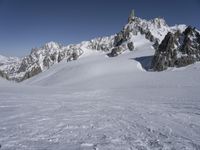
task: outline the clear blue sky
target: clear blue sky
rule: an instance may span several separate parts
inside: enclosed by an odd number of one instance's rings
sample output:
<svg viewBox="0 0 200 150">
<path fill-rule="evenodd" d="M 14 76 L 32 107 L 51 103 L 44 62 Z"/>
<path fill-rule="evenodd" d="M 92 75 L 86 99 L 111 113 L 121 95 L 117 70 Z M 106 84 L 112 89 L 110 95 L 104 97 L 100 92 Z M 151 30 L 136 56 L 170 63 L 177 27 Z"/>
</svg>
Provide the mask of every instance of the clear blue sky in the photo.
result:
<svg viewBox="0 0 200 150">
<path fill-rule="evenodd" d="M 142 18 L 149 19 L 156 17 L 164 17 L 169 25 L 180 24 L 185 23 L 185 24 L 194 26 L 200 29 L 200 0 L 0 0 L 0 54 L 8 56 L 23 56 L 28 54 L 33 47 L 39 47 L 45 43 L 51 41 L 55 41 L 64 44 L 77 43 L 83 40 L 88 40 L 100 36 L 111 35 L 121 30 L 124 24 L 126 24 L 128 16 L 131 10 L 135 8 L 136 15 Z"/>
</svg>

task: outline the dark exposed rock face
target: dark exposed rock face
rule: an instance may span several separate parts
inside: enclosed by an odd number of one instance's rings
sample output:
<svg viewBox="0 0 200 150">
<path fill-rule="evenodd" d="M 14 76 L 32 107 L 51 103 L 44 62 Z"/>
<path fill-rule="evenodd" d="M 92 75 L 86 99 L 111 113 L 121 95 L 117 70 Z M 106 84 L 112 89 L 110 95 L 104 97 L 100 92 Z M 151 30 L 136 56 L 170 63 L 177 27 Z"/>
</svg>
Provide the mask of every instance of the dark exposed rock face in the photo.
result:
<svg viewBox="0 0 200 150">
<path fill-rule="evenodd" d="M 130 38 L 130 34 L 131 32 L 129 28 L 125 28 L 115 36 L 114 41 L 114 47 L 118 47 L 122 45 L 129 40 L 130 40 L 131 36 Z"/>
<path fill-rule="evenodd" d="M 197 60 L 197 59 L 192 56 L 188 56 L 190 55 L 186 56 L 182 56 L 182 57 L 177 59 L 175 62 L 175 66 L 178 67 L 183 67 L 194 63 L 199 60 Z"/>
<path fill-rule="evenodd" d="M 130 48 L 130 50 L 133 50 L 134 48 L 133 42 L 132 41 L 130 45 L 130 43 L 127 44 L 128 39 L 128 35 L 127 34 L 129 33 L 125 33 L 124 29 L 123 31 L 122 31 L 115 36 L 114 41 L 114 48 L 112 48 L 111 52 L 107 54 L 109 57 L 113 57 L 117 56 L 123 52 L 124 51 Z M 127 45 L 129 44 L 129 46 Z"/>
<path fill-rule="evenodd" d="M 109 57 L 115 57 L 122 53 L 123 51 L 124 50 L 120 47 L 116 47 L 112 49 L 111 53 L 108 54 Z"/>
<path fill-rule="evenodd" d="M 58 63 L 62 61 L 66 56 L 65 57 L 65 53 L 61 52 L 59 52 L 58 57 Z"/>
<path fill-rule="evenodd" d="M 42 72 L 42 70 L 38 65 L 37 67 L 33 67 L 30 71 L 26 72 L 23 78 L 19 79 L 18 78 L 18 82 L 28 79 Z"/>
<path fill-rule="evenodd" d="M 27 67 L 28 67 L 29 61 L 29 60 L 26 56 L 22 61 L 22 62 L 19 68 L 18 73 L 23 72 L 25 72 Z"/>
<path fill-rule="evenodd" d="M 161 71 L 167 69 L 167 67 L 171 66 L 172 67 L 174 66 L 174 62 L 176 59 L 176 54 L 174 48 L 175 48 L 174 46 L 175 38 L 173 34 L 169 32 L 166 36 L 165 38 L 159 46 L 152 61 L 152 65 L 154 70 L 159 71 Z"/>
<path fill-rule="evenodd" d="M 124 35 L 124 32 L 122 31 L 116 35 L 114 39 L 114 46 L 116 47 L 121 45 L 122 43 L 126 41 L 126 39 Z"/>
<path fill-rule="evenodd" d="M 48 68 L 50 67 L 51 58 L 50 60 L 50 58 L 46 56 L 43 61 L 43 65 Z"/>
<path fill-rule="evenodd" d="M 132 51 L 134 50 L 134 46 L 133 42 L 131 42 L 127 44 L 129 50 Z"/>
<path fill-rule="evenodd" d="M 124 28 L 123 30 L 116 35 L 114 39 L 114 43 L 113 45 L 114 47 L 108 55 L 109 57 L 113 57 L 117 56 L 123 52 L 124 51 L 128 49 L 131 51 L 135 50 L 134 49 L 134 45 L 133 41 L 129 40 L 131 39 L 130 34 L 132 31 L 129 30 L 129 28 Z"/>
<path fill-rule="evenodd" d="M 152 42 L 156 42 L 156 40 L 153 35 L 152 35 L 150 31 L 146 31 L 148 32 L 144 33 L 146 38 L 147 39 Z"/>
<path fill-rule="evenodd" d="M 73 60 L 77 60 L 79 56 L 78 55 L 78 54 L 74 52 L 72 55 Z"/>
<path fill-rule="evenodd" d="M 0 70 L 0 77 L 2 77 L 6 79 L 8 79 L 8 75 L 7 77 L 6 73 L 4 73 L 4 72 Z"/>
<path fill-rule="evenodd" d="M 158 50 L 159 46 L 159 42 L 157 40 L 153 45 L 154 49 L 157 50 Z"/>
<path fill-rule="evenodd" d="M 159 46 L 155 53 L 154 57 L 152 61 L 152 69 L 155 71 L 162 71 L 168 68 L 169 67 L 180 67 L 187 66 L 187 65 L 195 63 L 196 61 L 200 61 L 200 34 L 198 33 L 196 29 L 189 26 L 182 34 L 178 30 L 177 32 L 173 34 L 169 32 Z"/>
<path fill-rule="evenodd" d="M 77 60 L 79 57 L 79 56 L 75 51 L 69 56 L 71 57 L 68 57 L 67 61 Z"/>
</svg>

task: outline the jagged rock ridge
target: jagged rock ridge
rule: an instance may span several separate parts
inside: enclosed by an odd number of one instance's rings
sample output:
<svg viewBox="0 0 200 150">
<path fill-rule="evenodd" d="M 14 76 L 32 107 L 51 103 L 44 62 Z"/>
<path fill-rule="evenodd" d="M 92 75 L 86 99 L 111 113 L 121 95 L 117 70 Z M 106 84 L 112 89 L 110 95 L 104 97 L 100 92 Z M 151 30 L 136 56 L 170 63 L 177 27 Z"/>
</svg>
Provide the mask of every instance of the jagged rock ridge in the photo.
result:
<svg viewBox="0 0 200 150">
<path fill-rule="evenodd" d="M 200 35 L 198 31 L 190 26 L 186 28 L 184 32 L 176 31 L 178 32 L 174 33 L 169 32 L 159 46 L 155 53 L 152 63 L 152 69 L 155 71 L 161 71 L 165 70 L 169 67 L 181 67 L 186 66 L 200 60 Z"/>
<path fill-rule="evenodd" d="M 108 55 L 108 56 L 113 57 L 118 55 L 122 53 L 128 49 L 131 51 L 134 50 L 134 42 L 133 37 L 138 35 L 139 34 L 140 34 L 144 35 L 146 39 L 147 39 L 153 43 L 152 45 L 157 49 L 158 46 L 164 38 L 167 33 L 170 32 L 174 33 L 175 32 L 179 30 L 182 31 L 187 27 L 184 25 L 178 25 L 171 27 L 169 27 L 163 18 L 156 18 L 148 21 L 135 16 L 133 10 L 130 15 L 128 19 L 128 24 L 124 26 L 123 30 L 116 34 L 115 38 L 114 39 L 114 47 Z"/>
<path fill-rule="evenodd" d="M 50 42 L 39 48 L 32 49 L 31 54 L 21 59 L 18 59 L 9 64 L 7 63 L 0 64 L 0 76 L 9 80 L 13 80 L 19 82 L 29 78 L 38 74 L 48 69 L 53 65 L 60 62 L 65 59 L 68 61 L 76 60 L 84 53 L 84 49 L 91 49 L 104 51 L 108 51 L 112 46 L 113 40 L 113 36 L 109 36 L 111 37 L 106 37 L 94 39 L 90 41 L 85 41 L 79 44 L 78 44 L 63 46 L 59 44 L 54 42 Z M 10 59 L 8 58 L 4 57 L 6 58 L 4 59 Z"/>
</svg>

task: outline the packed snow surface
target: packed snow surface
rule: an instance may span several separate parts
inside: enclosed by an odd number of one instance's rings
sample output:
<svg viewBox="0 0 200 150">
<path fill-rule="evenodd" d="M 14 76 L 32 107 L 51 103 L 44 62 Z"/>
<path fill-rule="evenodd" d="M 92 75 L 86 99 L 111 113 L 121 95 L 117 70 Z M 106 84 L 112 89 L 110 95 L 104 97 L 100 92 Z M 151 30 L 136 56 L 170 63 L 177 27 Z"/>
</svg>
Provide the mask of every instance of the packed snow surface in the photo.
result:
<svg viewBox="0 0 200 150">
<path fill-rule="evenodd" d="M 88 50 L 87 56 L 83 57 L 76 61 L 68 62 L 64 61 L 55 65 L 48 70 L 20 84 L 8 82 L 0 78 L 0 140 L 1 150 L 106 150 L 200 150 L 200 91 L 200 64 L 198 63 L 179 69 L 169 69 L 163 72 L 151 72 L 146 70 L 150 64 L 154 52 L 148 40 L 142 42 L 135 42 L 136 50 L 132 52 L 127 51 L 123 54 L 117 57 L 109 58 L 102 52 L 92 52 Z"/>
</svg>

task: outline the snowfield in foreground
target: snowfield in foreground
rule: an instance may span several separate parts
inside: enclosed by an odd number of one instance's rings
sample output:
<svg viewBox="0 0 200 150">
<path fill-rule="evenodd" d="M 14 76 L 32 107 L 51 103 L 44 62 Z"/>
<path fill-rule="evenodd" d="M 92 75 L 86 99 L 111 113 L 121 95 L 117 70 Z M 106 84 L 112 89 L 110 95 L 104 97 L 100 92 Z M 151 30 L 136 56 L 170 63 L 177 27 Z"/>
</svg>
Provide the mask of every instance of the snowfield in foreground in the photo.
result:
<svg viewBox="0 0 200 150">
<path fill-rule="evenodd" d="M 20 84 L 8 82 L 0 78 L 0 138 L 1 150 L 106 150 L 200 150 L 200 65 L 199 63 L 180 69 L 172 69 L 162 72 L 149 72 L 144 69 L 150 64 L 154 51 L 151 47 L 151 43 L 146 42 L 136 43 L 136 50 L 133 52 L 129 52 L 114 58 L 105 57 L 105 53 L 95 52 L 76 61 L 68 63 L 64 61 L 59 64 L 55 65 L 49 70 L 34 77 Z"/>
</svg>

